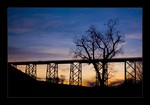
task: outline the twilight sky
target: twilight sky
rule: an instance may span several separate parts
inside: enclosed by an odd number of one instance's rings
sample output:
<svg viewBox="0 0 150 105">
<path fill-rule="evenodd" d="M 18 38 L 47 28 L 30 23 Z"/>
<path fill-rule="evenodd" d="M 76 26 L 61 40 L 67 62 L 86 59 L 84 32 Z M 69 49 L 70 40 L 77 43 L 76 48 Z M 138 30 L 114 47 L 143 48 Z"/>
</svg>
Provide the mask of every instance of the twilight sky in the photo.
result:
<svg viewBox="0 0 150 105">
<path fill-rule="evenodd" d="M 75 36 L 79 36 L 83 34 L 88 29 L 90 25 L 96 25 L 100 31 L 103 31 L 107 28 L 103 25 L 109 20 L 107 19 L 115 18 L 119 19 L 119 24 L 118 28 L 125 36 L 126 42 L 124 46 L 124 54 L 117 57 L 142 57 L 142 8 L 8 8 L 8 61 L 12 61 L 35 60 L 43 60 L 72 59 L 72 55 L 69 55 L 70 48 L 74 47 L 73 38 Z"/>
<path fill-rule="evenodd" d="M 142 23 L 142 8 L 8 8 L 7 13 L 8 11 L 8 61 L 20 61 L 43 60 L 55 60 L 72 59 L 72 57 L 69 53 L 70 49 L 76 45 L 73 42 L 73 36 L 79 36 L 83 35 L 85 31 L 89 28 L 90 25 L 96 25 L 99 31 L 104 32 L 106 28 L 103 23 L 107 23 L 108 19 L 117 18 L 120 24 L 117 28 L 119 30 L 125 35 L 124 53 L 123 55 L 119 55 L 116 57 L 142 57 Z M 84 85 L 86 85 L 88 81 L 95 81 L 95 72 L 91 65 L 83 65 L 83 77 Z M 116 64 L 114 68 L 118 70 L 116 77 L 115 75 L 114 81 L 118 80 L 122 80 L 124 78 L 123 69 L 123 64 Z M 68 83 L 69 77 L 69 65 L 59 65 L 59 75 L 64 74 L 66 77 L 66 83 Z M 42 66 L 38 65 L 37 77 L 41 78 L 45 78 L 46 72 L 46 65 Z M 24 71 L 26 67 L 20 67 L 20 69 Z"/>
</svg>

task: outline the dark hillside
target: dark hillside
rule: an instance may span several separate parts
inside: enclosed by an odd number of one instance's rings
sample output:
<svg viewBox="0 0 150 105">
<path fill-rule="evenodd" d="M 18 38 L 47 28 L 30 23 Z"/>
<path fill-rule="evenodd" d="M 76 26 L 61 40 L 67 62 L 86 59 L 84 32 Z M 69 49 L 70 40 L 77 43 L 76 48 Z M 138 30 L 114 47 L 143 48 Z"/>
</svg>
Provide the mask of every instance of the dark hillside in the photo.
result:
<svg viewBox="0 0 150 105">
<path fill-rule="evenodd" d="M 128 85 L 124 84 L 120 86 L 116 87 L 104 87 L 106 88 L 98 87 L 91 87 L 73 86 L 69 85 L 55 84 L 48 82 L 41 81 L 37 81 L 26 74 L 9 65 L 8 68 L 8 96 L 11 97 L 141 97 L 142 95 L 142 89 L 140 85 Z"/>
</svg>

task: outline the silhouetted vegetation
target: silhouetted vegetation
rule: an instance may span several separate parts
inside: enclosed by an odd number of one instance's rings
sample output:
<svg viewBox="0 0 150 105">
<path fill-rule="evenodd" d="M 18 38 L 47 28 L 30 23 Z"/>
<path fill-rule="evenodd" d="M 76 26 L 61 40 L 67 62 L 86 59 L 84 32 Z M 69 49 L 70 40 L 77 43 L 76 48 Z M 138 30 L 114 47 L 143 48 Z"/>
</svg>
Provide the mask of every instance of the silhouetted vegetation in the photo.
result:
<svg viewBox="0 0 150 105">
<path fill-rule="evenodd" d="M 60 78 L 59 76 L 61 84 L 63 84 L 65 80 L 65 75 L 60 75 Z"/>
<path fill-rule="evenodd" d="M 111 19 L 105 24 L 106 26 L 106 32 L 103 33 L 97 30 L 96 26 L 92 25 L 89 28 L 83 36 L 79 38 L 75 37 L 74 40 L 75 45 L 76 45 L 74 49 L 71 49 L 71 53 L 75 54 L 74 55 L 74 58 L 79 58 L 91 60 L 97 74 L 99 85 L 104 86 L 106 82 L 108 79 L 107 61 L 108 59 L 112 59 L 115 56 L 121 53 L 123 53 L 122 44 L 122 43 L 126 42 L 124 40 L 124 35 L 119 32 L 121 31 L 116 30 L 116 26 L 118 25 L 118 20 L 116 19 Z M 103 60 L 103 62 L 96 62 L 95 59 L 99 59 L 102 58 Z M 99 66 L 100 65 L 102 66 Z"/>
<path fill-rule="evenodd" d="M 47 82 L 56 83 L 58 84 L 59 83 L 63 84 L 65 80 L 65 76 L 64 75 L 60 75 L 60 77 L 50 78 L 51 77 L 47 78 L 46 79 Z"/>
<path fill-rule="evenodd" d="M 141 87 L 140 83 L 136 84 L 128 83 L 124 83 L 119 86 L 115 87 L 91 87 L 75 86 L 62 84 L 50 83 L 52 82 L 37 81 L 33 78 L 24 73 L 19 70 L 16 69 L 16 68 L 9 65 L 8 66 L 8 97 L 141 97 L 142 95 L 142 85 Z"/>
<path fill-rule="evenodd" d="M 57 77 L 55 78 L 47 78 L 46 81 L 49 82 L 53 83 L 57 83 L 61 80 Z"/>
</svg>

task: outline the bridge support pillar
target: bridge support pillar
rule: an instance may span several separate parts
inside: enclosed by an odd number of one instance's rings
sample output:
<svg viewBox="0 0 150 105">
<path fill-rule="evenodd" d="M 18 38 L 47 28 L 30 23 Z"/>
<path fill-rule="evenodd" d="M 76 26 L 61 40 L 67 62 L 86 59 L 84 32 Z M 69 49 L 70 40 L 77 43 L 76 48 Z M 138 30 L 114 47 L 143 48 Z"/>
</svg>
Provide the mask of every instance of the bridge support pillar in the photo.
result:
<svg viewBox="0 0 150 105">
<path fill-rule="evenodd" d="M 58 64 L 54 63 L 50 64 L 47 64 L 46 78 L 47 83 L 48 82 L 57 83 L 59 82 L 58 77 Z"/>
<path fill-rule="evenodd" d="M 125 68 L 125 77 L 124 75 L 125 79 L 125 83 L 126 82 L 129 80 L 134 80 L 131 82 L 136 83 L 136 62 L 135 61 L 133 62 L 126 61 L 124 65 L 125 65 L 124 70 Z"/>
<path fill-rule="evenodd" d="M 73 63 L 71 64 L 70 65 L 70 75 L 69 84 L 71 85 L 75 85 L 82 86 L 82 64 L 80 63 Z"/>
<path fill-rule="evenodd" d="M 35 80 L 36 78 L 36 64 L 27 64 L 26 66 L 25 73 L 34 78 Z"/>
</svg>

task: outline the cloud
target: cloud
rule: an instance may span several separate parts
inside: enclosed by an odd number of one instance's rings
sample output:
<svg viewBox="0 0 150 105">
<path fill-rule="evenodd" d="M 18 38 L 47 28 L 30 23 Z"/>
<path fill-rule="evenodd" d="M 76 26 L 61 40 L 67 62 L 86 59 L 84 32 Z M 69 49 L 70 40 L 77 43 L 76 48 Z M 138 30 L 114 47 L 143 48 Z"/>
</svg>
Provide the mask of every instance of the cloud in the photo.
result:
<svg viewBox="0 0 150 105">
<path fill-rule="evenodd" d="M 63 17 L 59 15 L 50 14 L 44 13 L 36 13 L 31 16 L 40 18 L 45 19 L 47 20 L 48 19 L 58 19 Z"/>
<path fill-rule="evenodd" d="M 18 17 L 15 19 L 9 18 L 8 23 L 8 32 L 11 33 L 15 34 L 19 34 L 27 32 L 33 33 L 33 32 L 37 33 L 41 32 L 39 33 L 43 32 L 48 31 L 52 32 L 50 31 L 55 31 L 56 29 L 57 33 L 60 29 L 60 26 L 64 25 L 64 23 L 62 20 L 58 20 L 57 18 L 53 18 L 58 16 L 56 16 L 50 17 L 52 15 L 44 14 L 43 14 L 42 18 L 39 17 L 41 17 L 40 13 L 39 15 L 37 14 L 38 17 L 34 17 L 37 15 L 35 13 L 35 16 L 29 17 L 18 18 Z M 50 18 L 46 18 L 45 15 L 48 16 Z"/>
<path fill-rule="evenodd" d="M 85 84 L 90 87 L 92 87 L 96 86 L 96 82 L 87 81 Z"/>
<path fill-rule="evenodd" d="M 115 81 L 114 81 L 109 84 L 109 86 L 117 86 L 121 85 L 124 81 L 124 80 L 119 79 Z"/>
<path fill-rule="evenodd" d="M 20 59 L 21 61 L 24 57 L 25 60 L 55 60 L 59 59 L 57 60 L 63 59 L 67 59 L 69 58 L 69 54 L 67 53 L 66 53 L 65 49 L 59 49 L 43 50 L 38 50 L 40 49 L 35 50 L 34 48 L 29 50 L 29 49 L 18 48 L 14 47 L 9 47 L 8 50 L 8 60 L 14 60 L 14 58 L 18 60 L 20 58 L 22 59 Z"/>
<path fill-rule="evenodd" d="M 20 18 L 22 19 L 18 18 L 20 19 L 12 20 L 10 19 L 8 22 L 8 32 L 11 33 L 18 34 L 28 32 L 33 32 L 31 31 L 35 28 L 33 27 L 36 27 L 38 24 L 37 20 L 36 20 L 32 18 Z"/>
<path fill-rule="evenodd" d="M 10 28 L 9 27 L 8 32 L 17 34 L 22 33 L 29 32 L 31 30 L 28 28 L 23 28 L 13 27 L 15 28 Z"/>
<path fill-rule="evenodd" d="M 39 28 L 41 29 L 45 29 L 49 27 L 54 27 L 52 28 L 58 27 L 64 24 L 62 21 L 58 20 L 51 20 L 47 21 L 43 22 L 45 23 L 39 24 Z"/>
<path fill-rule="evenodd" d="M 131 39 L 142 39 L 142 35 L 138 34 L 130 34 L 126 36 L 126 38 Z"/>
<path fill-rule="evenodd" d="M 130 52 L 130 49 L 127 49 L 123 52 L 125 53 L 121 55 L 117 55 L 116 58 L 127 58 L 138 57 L 142 57 L 143 55 L 142 54 L 142 50 L 131 50 Z"/>
</svg>

